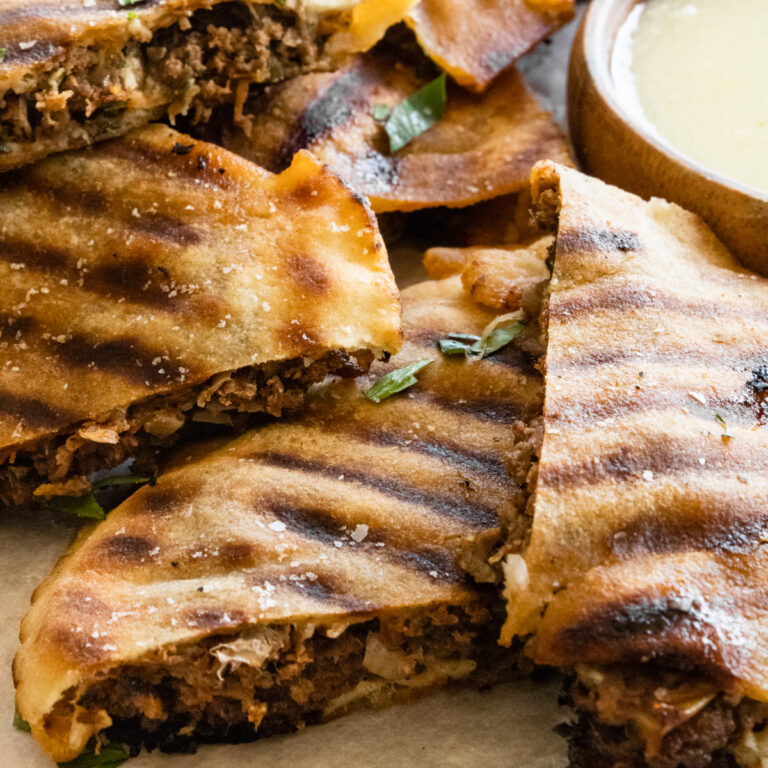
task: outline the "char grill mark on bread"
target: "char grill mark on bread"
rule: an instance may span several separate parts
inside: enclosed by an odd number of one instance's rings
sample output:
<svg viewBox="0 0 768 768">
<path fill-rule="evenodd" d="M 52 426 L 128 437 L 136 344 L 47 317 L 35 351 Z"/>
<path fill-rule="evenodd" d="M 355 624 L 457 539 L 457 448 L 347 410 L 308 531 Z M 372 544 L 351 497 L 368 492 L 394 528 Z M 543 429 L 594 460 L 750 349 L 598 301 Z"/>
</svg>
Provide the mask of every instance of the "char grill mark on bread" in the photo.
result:
<svg viewBox="0 0 768 768">
<path fill-rule="evenodd" d="M 89 488 L 83 476 L 168 444 L 191 419 L 228 425 L 260 412 L 276 417 L 301 405 L 305 390 L 332 374 L 348 378 L 366 372 L 373 359 L 399 349 L 399 304 L 384 245 L 369 207 L 329 171 L 303 152 L 289 169 L 277 177 L 225 151 L 161 126 L 150 126 L 94 148 L 62 154 L 10 174 L 0 190 L 0 342 L 0 503 L 21 505 L 41 482 L 43 496 Z"/>
<path fill-rule="evenodd" d="M 247 740 L 333 717 L 359 704 L 382 705 L 458 679 L 489 684 L 515 667 L 518 651 L 501 649 L 496 642 L 501 622 L 496 570 L 487 562 L 525 510 L 524 480 L 531 460 L 519 447 L 520 428 L 487 418 L 487 403 L 514 402 L 522 420 L 541 413 L 542 378 L 511 346 L 486 359 L 467 362 L 440 356 L 434 341 L 452 332 L 480 333 L 496 315 L 470 300 L 457 278 L 420 284 L 403 291 L 405 338 L 403 351 L 386 363 L 373 363 L 373 377 L 432 354 L 434 362 L 420 374 L 418 387 L 375 405 L 363 396 L 371 381 L 336 381 L 313 390 L 299 419 L 273 423 L 229 442 L 184 447 L 154 486 L 140 489 L 76 544 L 37 594 L 22 629 L 22 645 L 14 665 L 19 711 L 44 749 L 58 761 L 74 757 L 96 733 L 137 745 L 183 750 L 200 741 Z M 463 401 L 462 409 L 450 408 L 448 394 Z"/>
<path fill-rule="evenodd" d="M 544 428 L 529 545 L 506 562 L 508 616 L 502 638 L 527 637 L 527 651 L 535 663 L 575 670 L 578 678 L 568 691 L 579 717 L 571 732 L 572 765 L 690 768 L 760 765 L 768 754 L 764 736 L 768 697 L 766 561 L 764 513 L 768 495 L 763 428 L 766 414 L 759 382 L 768 347 L 768 281 L 744 270 L 697 217 L 661 200 L 645 201 L 566 168 L 545 162 L 533 170 L 532 186 L 539 224 L 557 236 L 552 275 L 542 313 L 547 335 Z"/>
</svg>

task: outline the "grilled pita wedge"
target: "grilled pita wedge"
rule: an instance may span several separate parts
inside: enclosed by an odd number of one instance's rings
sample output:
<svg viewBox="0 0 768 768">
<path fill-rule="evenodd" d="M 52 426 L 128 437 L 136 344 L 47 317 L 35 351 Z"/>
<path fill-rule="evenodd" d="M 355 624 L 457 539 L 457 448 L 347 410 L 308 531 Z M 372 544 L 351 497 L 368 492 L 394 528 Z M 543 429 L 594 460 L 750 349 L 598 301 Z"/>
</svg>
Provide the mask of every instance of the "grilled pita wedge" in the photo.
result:
<svg viewBox="0 0 768 768">
<path fill-rule="evenodd" d="M 481 91 L 488 87 L 501 72 L 572 18 L 574 13 L 575 0 L 421 0 L 407 16 L 406 22 L 412 28 L 425 52 L 458 83 L 472 90 Z"/>
<path fill-rule="evenodd" d="M 414 4 L 408 0 L 369 0 L 345 3 L 346 12 L 334 11 L 333 4 L 308 0 L 297 2 L 193 0 L 92 0 L 85 4 L 80 0 L 35 0 L 2 0 L 0 10 L 0 170 L 17 167 L 57 151 L 74 148 L 117 135 L 164 116 L 189 115 L 194 122 L 205 121 L 215 105 L 243 100 L 251 83 L 273 82 L 338 64 L 349 52 L 367 49 Z"/>
<path fill-rule="evenodd" d="M 661 200 L 645 201 L 565 168 L 543 163 L 533 171 L 533 192 L 540 220 L 558 237 L 549 297 L 544 428 L 530 547 L 506 561 L 509 617 L 503 637 L 532 636 L 527 649 L 535 662 L 576 672 L 570 693 L 580 717 L 570 742 L 573 766 L 761 766 L 768 757 L 768 599 L 768 551 L 766 547 L 768 491 L 765 394 L 768 389 L 768 280 L 743 270 L 699 218 Z"/>
<path fill-rule="evenodd" d="M 489 682 L 510 670 L 516 655 L 497 646 L 500 604 L 496 587 L 476 585 L 464 571 L 488 582 L 495 577 L 485 560 L 509 521 L 519 515 L 524 494 L 510 477 L 524 462 L 515 433 L 541 408 L 542 379 L 526 358 L 510 346 L 485 359 L 472 362 L 440 357 L 435 342 L 457 329 L 478 334 L 495 314 L 471 302 L 457 278 L 414 286 L 403 293 L 406 340 L 403 352 L 377 373 L 427 357 L 436 357 L 413 389 L 375 405 L 363 397 L 364 384 L 335 382 L 316 392 L 300 420 L 278 422 L 228 443 L 185 450 L 154 487 L 141 488 L 96 528 L 83 533 L 36 594 L 21 631 L 22 645 L 14 664 L 18 710 L 45 751 L 57 761 L 78 755 L 94 736 L 167 749 L 187 749 L 196 742 L 248 740 L 339 715 L 354 705 L 390 703 L 457 679 Z"/>
<path fill-rule="evenodd" d="M 401 49 L 378 48 L 374 52 L 356 57 L 349 65 L 334 73 L 309 74 L 261 91 L 246 105 L 241 125 L 224 126 L 223 145 L 276 172 L 286 166 L 297 149 L 306 147 L 348 181 L 355 190 L 367 196 L 376 212 L 407 211 L 438 206 L 460 207 L 527 189 L 530 170 L 538 159 L 548 157 L 569 164 L 568 149 L 551 115 L 538 102 L 514 68 L 502 76 L 481 96 L 451 85 L 443 118 L 400 150 L 391 154 L 383 120 L 375 117 L 378 110 L 396 107 L 435 77 L 435 71 L 421 55 L 408 57 Z"/>
<path fill-rule="evenodd" d="M 84 492 L 89 487 L 83 475 L 118 464 L 131 455 L 165 445 L 188 420 L 230 423 L 237 414 L 280 413 L 300 405 L 306 389 L 329 374 L 356 375 L 366 370 L 373 358 L 399 349 L 399 303 L 386 252 L 370 209 L 329 171 L 306 153 L 299 153 L 290 168 L 277 177 L 234 155 L 161 126 L 150 126 L 94 149 L 64 154 L 5 176 L 0 191 L 0 333 L 4 361 L 0 371 L 0 500 L 6 504 L 24 504 L 35 487 L 44 495 Z"/>
</svg>

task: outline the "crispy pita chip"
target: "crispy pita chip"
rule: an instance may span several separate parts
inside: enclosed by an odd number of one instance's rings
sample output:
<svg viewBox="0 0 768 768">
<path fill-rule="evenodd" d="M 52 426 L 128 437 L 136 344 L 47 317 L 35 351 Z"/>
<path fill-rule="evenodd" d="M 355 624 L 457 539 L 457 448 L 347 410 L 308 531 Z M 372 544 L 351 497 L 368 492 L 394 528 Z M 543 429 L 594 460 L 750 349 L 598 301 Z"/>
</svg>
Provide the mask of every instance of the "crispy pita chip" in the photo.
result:
<svg viewBox="0 0 768 768">
<path fill-rule="evenodd" d="M 206 121 L 213 107 L 223 103 L 242 103 L 251 83 L 273 82 L 339 64 L 348 54 L 369 48 L 383 35 L 389 25 L 401 19 L 412 3 L 405 0 L 364 0 L 343 13 L 311 0 L 277 3 L 266 0 L 227 3 L 220 0 L 168 0 L 138 3 L 92 0 L 84 6 L 82 0 L 34 0 L 4 0 L 0 12 L 0 171 L 20 166 L 57 151 L 76 148 L 117 135 L 164 116 L 189 115 L 194 123 Z"/>
<path fill-rule="evenodd" d="M 424 266 L 431 278 L 446 277 L 451 274 L 461 274 L 464 287 L 477 302 L 496 311 L 516 311 L 526 304 L 526 295 L 533 290 L 538 294 L 550 275 L 546 262 L 550 248 L 554 242 L 552 236 L 544 236 L 533 241 L 514 246 L 498 247 L 477 246 L 465 248 L 436 247 L 428 250 L 424 257 Z"/>
<path fill-rule="evenodd" d="M 227 147 L 274 171 L 284 167 L 298 148 L 307 148 L 341 175 L 357 191 L 367 196 L 376 212 L 413 210 L 437 206 L 462 207 L 527 188 L 529 172 L 536 160 L 546 157 L 570 163 L 567 147 L 550 114 L 539 103 L 514 69 L 506 73 L 483 95 L 470 94 L 458 88 L 450 88 L 444 118 L 392 155 L 383 122 L 374 117 L 377 108 L 393 108 L 422 87 L 435 75 L 421 73 L 422 67 L 403 61 L 393 51 L 379 51 L 356 58 L 352 64 L 336 73 L 307 75 L 270 88 L 246 105 L 247 127 L 225 126 L 223 142 Z"/>
<path fill-rule="evenodd" d="M 405 349 L 377 374 L 432 355 L 436 358 L 410 392 L 373 405 L 354 382 L 338 382 L 317 393 L 302 419 L 278 423 L 219 446 L 187 449 L 155 486 L 142 488 L 92 531 L 83 534 L 36 594 L 21 631 L 22 645 L 14 663 L 18 710 L 45 751 L 55 760 L 72 759 L 96 735 L 124 742 L 181 750 L 201 740 L 248 740 L 338 715 L 359 703 L 386 704 L 461 678 L 485 683 L 503 675 L 516 657 L 497 646 L 497 590 L 473 585 L 464 569 L 485 581 L 495 578 L 485 559 L 504 528 L 520 514 L 523 493 L 511 476 L 520 462 L 516 425 L 541 409 L 541 376 L 510 346 L 487 359 L 470 362 L 436 355 L 436 341 L 454 330 L 478 334 L 495 315 L 472 302 L 455 280 L 418 285 L 404 292 Z"/>
<path fill-rule="evenodd" d="M 422 0 L 408 15 L 407 23 L 413 29 L 424 51 L 459 84 L 476 91 L 483 91 L 504 70 L 516 60 L 572 18 L 574 14 L 574 0 L 454 0 Z"/>
<path fill-rule="evenodd" d="M 509 618 L 503 637 L 534 635 L 528 647 L 534 662 L 578 671 L 570 693 L 581 715 L 570 746 L 574 765 L 757 765 L 768 757 L 763 731 L 768 718 L 768 552 L 767 548 L 768 460 L 765 431 L 768 384 L 768 280 L 744 270 L 699 218 L 659 199 L 648 202 L 563 167 L 543 163 L 533 171 L 533 193 L 543 222 L 549 222 L 558 239 L 548 306 L 547 388 L 544 431 L 530 547 L 507 560 Z"/>
<path fill-rule="evenodd" d="M 234 155 L 161 126 L 151 126 L 91 150 L 64 154 L 3 177 L 0 195 L 0 335 L 4 363 L 0 369 L 0 501 L 22 504 L 39 482 L 63 483 L 165 443 L 190 419 L 228 423 L 239 414 L 265 412 L 276 415 L 299 406 L 306 389 L 330 373 L 355 376 L 365 370 L 373 358 L 399 348 L 399 301 L 383 243 L 370 209 L 309 154 L 299 153 L 290 168 L 277 177 Z"/>
</svg>

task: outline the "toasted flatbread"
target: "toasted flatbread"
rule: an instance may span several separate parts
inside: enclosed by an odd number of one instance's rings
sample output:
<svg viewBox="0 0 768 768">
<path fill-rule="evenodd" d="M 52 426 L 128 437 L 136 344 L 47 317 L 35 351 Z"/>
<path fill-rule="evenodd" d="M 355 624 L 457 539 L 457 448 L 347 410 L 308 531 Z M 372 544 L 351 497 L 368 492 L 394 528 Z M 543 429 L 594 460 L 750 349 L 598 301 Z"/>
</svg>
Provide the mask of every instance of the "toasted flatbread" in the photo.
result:
<svg viewBox="0 0 768 768">
<path fill-rule="evenodd" d="M 295 151 L 306 147 L 348 181 L 355 190 L 367 196 L 376 212 L 407 211 L 438 206 L 460 207 L 527 189 L 530 170 L 537 160 L 547 157 L 569 164 L 568 149 L 554 120 L 525 85 L 516 69 L 506 72 L 481 96 L 450 86 L 443 118 L 400 150 L 392 154 L 383 120 L 376 118 L 377 110 L 390 109 L 406 100 L 436 76 L 428 61 L 405 57 L 398 49 L 382 48 L 356 58 L 335 73 L 309 74 L 260 91 L 245 105 L 242 124 L 224 126 L 223 145 L 276 172 L 286 166 Z"/>
<path fill-rule="evenodd" d="M 488 87 L 495 78 L 515 61 L 573 17 L 575 0 L 422 0 L 409 14 L 406 20 L 415 33 L 424 51 L 460 84 L 473 90 L 481 91 Z"/>
<path fill-rule="evenodd" d="M 397 351 L 400 341 L 399 300 L 383 243 L 369 207 L 307 153 L 298 154 L 290 168 L 277 177 L 228 152 L 160 126 L 150 126 L 96 148 L 63 154 L 4 176 L 0 192 L 0 337 L 4 357 L 0 373 L 0 502 L 22 504 L 42 481 L 44 495 L 87 490 L 84 474 L 115 465 L 130 456 L 166 444 L 189 419 L 228 423 L 239 414 L 268 413 L 275 416 L 299 406 L 306 389 L 329 374 L 356 375 L 366 370 L 373 358 Z"/>
<path fill-rule="evenodd" d="M 489 584 L 479 586 L 465 575 L 470 571 L 481 582 L 495 579 L 486 559 L 521 509 L 523 494 L 513 476 L 523 461 L 517 431 L 541 406 L 542 378 L 523 354 L 508 346 L 487 359 L 471 361 L 440 357 L 435 343 L 451 332 L 479 333 L 496 315 L 471 301 L 457 278 L 414 286 L 403 293 L 406 340 L 403 351 L 375 374 L 434 356 L 414 388 L 375 405 L 361 394 L 371 383 L 335 382 L 314 393 L 301 419 L 276 423 L 227 443 L 184 449 L 154 487 L 141 488 L 94 529 L 84 533 L 36 593 L 21 632 L 22 644 L 14 663 L 18 711 L 46 752 L 57 761 L 78 755 L 94 736 L 136 745 L 184 750 L 201 741 L 244 741 L 339 715 L 356 704 L 385 704 L 461 678 L 488 683 L 509 671 L 517 654 L 499 649 L 498 590 Z"/>
<path fill-rule="evenodd" d="M 506 560 L 509 617 L 503 637 L 532 636 L 527 649 L 535 662 L 576 672 L 570 694 L 580 716 L 571 736 L 572 766 L 760 766 L 768 757 L 768 650 L 767 551 L 768 455 L 765 427 L 768 384 L 768 280 L 744 270 L 699 218 L 661 200 L 646 201 L 562 167 L 544 163 L 533 171 L 533 195 L 540 221 L 557 236 L 554 272 L 549 291 L 544 426 L 530 547 Z"/>
<path fill-rule="evenodd" d="M 337 65 L 348 53 L 366 49 L 382 36 L 389 25 L 401 19 L 412 3 L 407 0 L 369 0 L 340 3 L 255 0 L 248 2 L 221 2 L 217 0 L 102 0 L 54 2 L 50 0 L 2 0 L 0 10 L 0 171 L 16 167 L 58 151 L 76 148 L 117 135 L 164 116 L 188 115 L 193 122 L 205 121 L 215 105 L 243 100 L 251 83 L 271 82 Z"/>
</svg>

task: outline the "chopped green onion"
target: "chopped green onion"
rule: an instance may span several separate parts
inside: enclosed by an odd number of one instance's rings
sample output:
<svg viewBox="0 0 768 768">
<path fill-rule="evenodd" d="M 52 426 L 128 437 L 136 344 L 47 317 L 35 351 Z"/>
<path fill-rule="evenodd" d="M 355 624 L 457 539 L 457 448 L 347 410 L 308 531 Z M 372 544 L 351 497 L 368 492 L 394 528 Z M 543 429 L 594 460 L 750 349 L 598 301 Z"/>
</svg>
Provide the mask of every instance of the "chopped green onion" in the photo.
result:
<svg viewBox="0 0 768 768">
<path fill-rule="evenodd" d="M 29 723 L 22 718 L 16 711 L 13 719 L 13 726 L 18 730 L 26 732 L 30 732 L 31 730 Z"/>
<path fill-rule="evenodd" d="M 98 754 L 91 752 L 84 753 L 70 761 L 58 763 L 59 768 L 116 768 L 128 760 L 130 756 L 121 746 L 112 744 L 102 746 Z"/>
<path fill-rule="evenodd" d="M 127 17 L 129 21 L 132 21 L 138 18 L 137 12 L 133 11 L 129 11 Z"/>
<path fill-rule="evenodd" d="M 119 5 L 122 7 L 130 6 L 146 1 L 144 0 L 118 0 Z"/>
<path fill-rule="evenodd" d="M 379 379 L 365 392 L 365 396 L 370 400 L 377 403 L 416 384 L 418 380 L 415 374 L 434 361 L 430 358 L 420 360 L 402 368 L 391 371 Z"/>
<path fill-rule="evenodd" d="M 412 95 L 402 103 L 393 108 L 385 126 L 390 142 L 390 150 L 393 154 L 399 150 L 428 129 L 443 117 L 447 98 L 446 81 L 446 75 L 443 74 Z"/>
<path fill-rule="evenodd" d="M 4 47 L 0 47 L 0 62 L 2 61 L 4 57 L 6 52 L 6 48 Z"/>
</svg>

